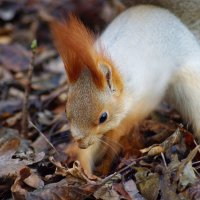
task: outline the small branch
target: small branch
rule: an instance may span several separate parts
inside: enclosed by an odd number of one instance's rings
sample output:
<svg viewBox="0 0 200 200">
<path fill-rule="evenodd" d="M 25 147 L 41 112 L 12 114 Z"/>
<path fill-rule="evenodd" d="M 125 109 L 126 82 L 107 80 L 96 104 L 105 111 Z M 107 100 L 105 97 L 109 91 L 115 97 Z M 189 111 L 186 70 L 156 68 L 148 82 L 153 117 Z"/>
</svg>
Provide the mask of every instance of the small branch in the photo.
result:
<svg viewBox="0 0 200 200">
<path fill-rule="evenodd" d="M 166 162 L 164 154 L 161 152 L 161 157 L 162 157 L 165 168 L 167 169 L 167 162 Z"/>
<path fill-rule="evenodd" d="M 106 177 L 94 185 L 95 187 L 94 191 L 93 191 L 89 194 L 86 196 L 88 197 L 94 193 L 96 191 L 106 184 L 108 181 L 112 180 L 112 178 L 120 174 L 129 169 L 136 164 L 136 161 L 139 161 L 143 159 L 149 157 L 147 156 L 143 156 L 135 159 L 129 164 L 116 172 L 115 172 L 112 174 Z"/>
<path fill-rule="evenodd" d="M 21 132 L 24 137 L 27 138 L 28 136 L 28 119 L 29 113 L 28 108 L 29 100 L 29 96 L 31 88 L 31 83 L 32 77 L 34 66 L 35 61 L 35 57 L 37 45 L 37 41 L 35 40 L 33 40 L 31 44 L 32 53 L 31 62 L 29 66 L 28 72 L 27 83 L 25 89 L 25 93 L 23 105 L 22 116 L 22 132 Z"/>
<path fill-rule="evenodd" d="M 59 154 L 55 147 L 53 145 L 48 139 L 36 126 L 37 125 L 35 125 L 30 121 L 28 121 L 31 126 L 36 129 L 39 133 L 44 139 L 52 148 L 53 149 L 54 149 L 57 154 Z"/>
<path fill-rule="evenodd" d="M 101 183 L 99 185 L 100 187 L 104 185 L 111 179 L 117 175 L 125 171 L 130 168 L 136 164 L 136 161 L 143 160 L 141 159 L 147 158 L 147 156 L 143 156 L 135 159 L 128 165 L 119 170 L 120 171 L 115 172 L 112 174 L 103 179 Z"/>
</svg>

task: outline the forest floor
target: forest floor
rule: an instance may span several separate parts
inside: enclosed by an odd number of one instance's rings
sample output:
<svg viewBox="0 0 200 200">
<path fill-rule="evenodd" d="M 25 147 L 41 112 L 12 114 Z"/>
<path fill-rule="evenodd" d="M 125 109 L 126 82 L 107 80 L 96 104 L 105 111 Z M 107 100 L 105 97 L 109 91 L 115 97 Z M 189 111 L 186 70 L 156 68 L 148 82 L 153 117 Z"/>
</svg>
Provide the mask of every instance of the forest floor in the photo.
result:
<svg viewBox="0 0 200 200">
<path fill-rule="evenodd" d="M 114 200 L 122 199 L 133 200 L 187 200 L 200 199 L 200 181 L 199 177 L 200 161 L 199 148 L 190 128 L 182 120 L 178 113 L 164 101 L 154 113 L 133 129 L 130 134 L 123 138 L 120 145 L 124 147 L 114 161 L 110 173 L 106 175 L 99 175 L 98 166 L 95 175 L 91 177 L 81 168 L 80 163 L 76 161 L 75 155 L 67 153 L 71 146 L 70 128 L 65 113 L 65 106 L 68 88 L 64 67 L 60 61 L 52 39 L 48 24 L 49 20 L 48 13 L 59 19 L 66 17 L 69 12 L 75 12 L 86 25 L 96 33 L 100 33 L 104 28 L 122 8 L 112 4 L 105 0 L 91 0 L 87 3 L 80 0 L 47 1 L 27 0 L 14 1 L 2 0 L 0 4 L 0 199 L 31 200 L 58 200 L 62 199 L 71 200 L 91 199 Z"/>
</svg>

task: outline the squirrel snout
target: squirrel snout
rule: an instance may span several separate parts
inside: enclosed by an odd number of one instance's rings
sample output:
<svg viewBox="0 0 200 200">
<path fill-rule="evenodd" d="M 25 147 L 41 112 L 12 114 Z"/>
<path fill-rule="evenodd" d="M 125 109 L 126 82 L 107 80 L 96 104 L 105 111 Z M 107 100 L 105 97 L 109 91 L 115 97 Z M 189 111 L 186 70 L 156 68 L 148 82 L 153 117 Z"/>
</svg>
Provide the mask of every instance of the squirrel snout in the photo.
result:
<svg viewBox="0 0 200 200">
<path fill-rule="evenodd" d="M 84 149 L 88 148 L 92 143 L 93 145 L 94 139 L 93 141 L 93 137 L 92 137 L 88 134 L 83 134 L 80 130 L 75 128 L 76 127 L 71 127 L 73 140 L 77 143 L 79 148 Z"/>
<path fill-rule="evenodd" d="M 90 144 L 85 141 L 83 140 L 85 139 L 80 139 L 76 140 L 77 143 L 79 148 L 84 149 L 88 148 L 88 147 Z"/>
</svg>

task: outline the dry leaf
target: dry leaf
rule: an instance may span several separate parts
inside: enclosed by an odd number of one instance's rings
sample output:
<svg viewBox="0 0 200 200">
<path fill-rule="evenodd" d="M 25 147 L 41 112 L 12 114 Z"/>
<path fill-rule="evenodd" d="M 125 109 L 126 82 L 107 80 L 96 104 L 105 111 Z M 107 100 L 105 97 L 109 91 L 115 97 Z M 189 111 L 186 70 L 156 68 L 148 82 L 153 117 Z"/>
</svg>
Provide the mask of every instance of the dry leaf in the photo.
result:
<svg viewBox="0 0 200 200">
<path fill-rule="evenodd" d="M 0 45 L 0 62 L 3 66 L 12 71 L 17 72 L 28 69 L 28 68 L 30 61 L 30 52 L 29 52 L 22 46 L 18 44 L 13 44 L 15 45 Z"/>
<path fill-rule="evenodd" d="M 25 164 L 24 162 L 17 159 L 12 159 L 12 157 L 19 147 L 20 143 L 20 140 L 16 138 L 14 139 L 12 139 L 3 144 L 0 148 L 0 177 L 10 175 L 10 176 L 15 175 L 16 175 L 17 171 L 24 166 L 25 166 Z"/>
<path fill-rule="evenodd" d="M 120 182 L 121 183 L 113 184 L 113 186 L 114 190 L 124 198 L 127 200 L 132 200 L 132 199 L 129 195 L 127 191 L 125 190 L 124 185 L 124 184 Z"/>
<path fill-rule="evenodd" d="M 15 182 L 11 188 L 12 194 L 15 200 L 22 200 L 26 199 L 26 197 L 29 191 L 32 190 L 34 189 L 32 188 L 38 189 L 43 187 L 44 186 L 44 182 L 39 178 L 39 176 L 33 173 L 30 168 L 26 167 L 22 168 L 24 169 L 21 169 L 19 174 Z"/>
<path fill-rule="evenodd" d="M 161 195 L 163 200 L 181 200 L 176 192 L 176 185 L 171 183 L 170 179 L 171 177 L 169 171 L 163 168 L 162 173 L 162 175 L 160 177 L 160 185 Z"/>
<path fill-rule="evenodd" d="M 180 141 L 181 137 L 182 137 L 182 133 L 179 129 L 179 127 L 176 131 L 163 142 L 160 144 L 155 144 L 147 148 L 142 149 L 140 150 L 143 154 L 146 153 L 147 153 L 148 156 L 152 156 L 159 155 L 161 153 L 165 152 L 175 144 Z"/>
<path fill-rule="evenodd" d="M 64 179 L 56 183 L 49 184 L 47 185 L 42 189 L 36 190 L 27 194 L 26 199 L 27 200 L 84 200 L 87 195 L 80 189 L 80 186 L 81 182 L 77 182 L 77 180 L 72 177 L 70 179 L 68 176 L 68 179 Z"/>
<path fill-rule="evenodd" d="M 148 169 L 144 168 L 136 168 L 137 172 L 138 171 L 135 175 L 138 187 L 143 197 L 149 200 L 156 200 L 158 196 L 160 188 L 159 177 L 160 176 L 156 173 L 151 173 Z"/>
<path fill-rule="evenodd" d="M 197 180 L 197 178 L 194 172 L 194 168 L 192 166 L 192 162 L 190 161 L 191 162 L 187 163 L 183 170 L 182 175 L 180 175 L 179 183 L 182 187 L 182 189 L 184 189 L 190 184 L 194 184 Z"/>
<path fill-rule="evenodd" d="M 91 174 L 87 174 L 83 169 L 81 166 L 79 161 L 75 161 L 72 168 L 66 168 L 62 166 L 60 162 L 55 161 L 53 157 L 50 157 L 50 161 L 56 166 L 56 170 L 55 174 L 56 174 L 60 175 L 65 176 L 69 174 L 83 181 L 85 181 L 85 183 L 90 184 L 96 184 L 96 181 L 100 181 L 101 179 L 96 176 Z"/>
<path fill-rule="evenodd" d="M 36 174 L 31 173 L 31 175 L 24 179 L 23 182 L 30 186 L 31 187 L 37 189 L 42 188 L 44 187 L 44 183 L 38 175 Z"/>
<path fill-rule="evenodd" d="M 94 197 L 97 199 L 106 200 L 110 199 L 108 200 L 120 200 L 120 196 L 119 195 L 113 188 L 114 187 L 111 187 L 107 184 L 106 184 L 103 186 L 94 193 Z"/>
<path fill-rule="evenodd" d="M 136 185 L 134 181 L 131 179 L 129 180 L 128 181 L 124 183 L 124 187 L 126 191 L 129 195 L 131 199 L 132 200 L 144 200 L 144 198 L 140 195 Z"/>
<path fill-rule="evenodd" d="M 193 186 L 188 189 L 190 199 L 192 200 L 196 200 L 200 199 L 200 181 L 198 180 Z"/>
</svg>

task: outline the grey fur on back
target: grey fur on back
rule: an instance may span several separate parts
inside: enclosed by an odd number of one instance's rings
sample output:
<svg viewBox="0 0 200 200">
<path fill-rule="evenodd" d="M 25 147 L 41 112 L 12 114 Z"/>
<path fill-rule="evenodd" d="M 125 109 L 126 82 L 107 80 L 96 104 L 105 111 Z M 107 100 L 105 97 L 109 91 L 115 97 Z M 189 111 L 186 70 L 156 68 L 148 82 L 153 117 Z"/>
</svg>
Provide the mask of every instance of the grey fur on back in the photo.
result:
<svg viewBox="0 0 200 200">
<path fill-rule="evenodd" d="M 188 27 L 198 39 L 199 43 L 200 41 L 200 0 L 120 0 L 122 3 L 128 7 L 135 5 L 142 4 L 148 4 L 157 5 L 166 8 L 172 12 L 182 20 Z"/>
</svg>

